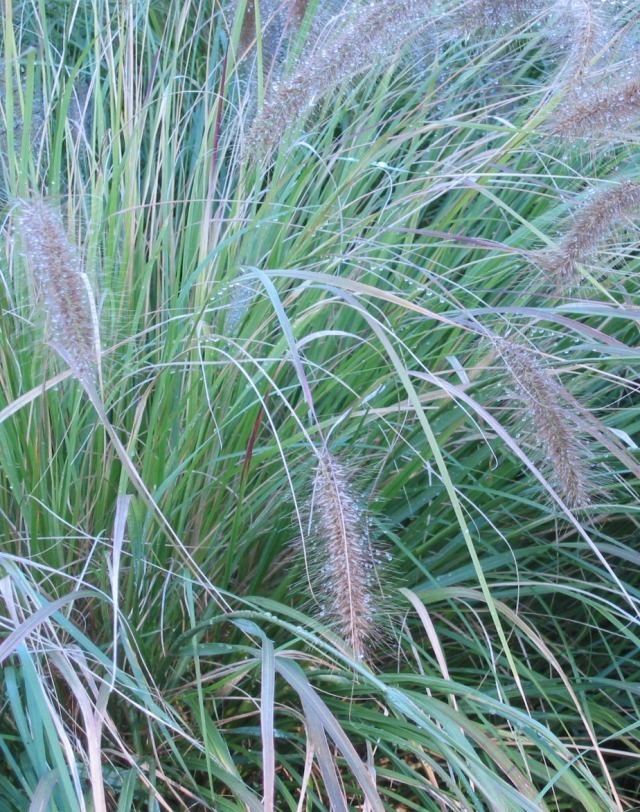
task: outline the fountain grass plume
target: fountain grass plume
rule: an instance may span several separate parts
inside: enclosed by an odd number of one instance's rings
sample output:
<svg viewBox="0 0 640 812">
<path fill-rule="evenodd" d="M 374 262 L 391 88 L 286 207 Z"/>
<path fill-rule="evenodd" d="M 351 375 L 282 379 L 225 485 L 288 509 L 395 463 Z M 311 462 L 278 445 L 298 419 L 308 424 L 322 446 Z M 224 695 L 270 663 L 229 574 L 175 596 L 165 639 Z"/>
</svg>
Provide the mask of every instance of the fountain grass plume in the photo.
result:
<svg viewBox="0 0 640 812">
<path fill-rule="evenodd" d="M 313 592 L 321 596 L 322 612 L 359 659 L 365 659 L 370 651 L 370 645 L 379 635 L 377 623 L 382 597 L 376 572 L 376 559 L 369 534 L 367 519 L 361 499 L 355 494 L 347 467 L 325 449 L 319 456 L 314 477 L 310 519 L 312 532 L 313 556 L 319 567 L 319 578 L 313 582 Z"/>
<path fill-rule="evenodd" d="M 594 60 L 610 39 L 610 32 L 601 8 L 597 8 L 591 0 L 556 0 L 553 9 L 558 18 L 561 35 L 567 43 L 565 63 L 559 78 L 572 86 L 590 76 Z"/>
<path fill-rule="evenodd" d="M 292 74 L 271 85 L 266 99 L 247 136 L 244 151 L 246 156 L 262 157 L 270 154 L 281 141 L 289 129 L 325 95 L 333 89 L 364 72 L 372 66 L 389 60 L 409 41 L 423 31 L 431 21 L 430 3 L 423 0 L 382 0 L 358 6 L 344 15 L 336 15 L 331 23 L 310 49 L 298 62 Z"/>
<path fill-rule="evenodd" d="M 46 313 L 48 341 L 70 367 L 76 377 L 85 383 L 96 385 L 100 378 L 100 342 L 97 314 L 94 299 L 79 250 L 69 238 L 60 214 L 52 205 L 41 198 L 19 201 L 17 212 L 17 229 L 28 265 L 34 277 L 38 294 Z"/>
<path fill-rule="evenodd" d="M 511 391 L 524 410 L 527 420 L 525 431 L 531 433 L 533 439 L 542 450 L 545 462 L 551 469 L 552 483 L 569 509 L 586 508 L 592 501 L 593 484 L 588 464 L 588 453 L 580 437 L 579 425 L 570 408 L 571 397 L 555 374 L 543 366 L 533 351 L 519 344 L 506 339 L 494 338 L 493 342 L 511 382 Z"/>
<path fill-rule="evenodd" d="M 554 43 L 560 43 L 566 52 L 565 65 L 561 75 L 566 82 L 576 82 L 581 78 L 599 51 L 606 43 L 609 32 L 602 13 L 590 0 L 556 0 L 551 4 L 546 0 L 471 0 L 454 9 L 443 19 L 445 35 L 471 36 L 479 31 L 491 32 L 497 29 L 514 28 L 540 15 L 550 18 L 547 22 L 547 36 Z"/>
<path fill-rule="evenodd" d="M 589 201 L 576 214 L 570 227 L 562 238 L 558 246 L 536 252 L 532 256 L 533 260 L 555 284 L 559 290 L 569 289 L 577 284 L 580 278 L 577 265 L 584 262 L 594 255 L 602 241 L 627 218 L 640 208 L 640 183 L 632 181 L 625 181 L 613 186 L 606 187 L 595 192 Z"/>
<path fill-rule="evenodd" d="M 461 4 L 445 17 L 443 22 L 446 36 L 450 36 L 452 32 L 462 36 L 469 36 L 483 30 L 493 31 L 498 26 L 502 28 L 509 27 L 514 27 L 525 22 L 539 12 L 543 4 L 541 0 L 478 0 L 472 0 Z"/>
<path fill-rule="evenodd" d="M 626 140 L 637 128 L 640 117 L 640 79 L 637 75 L 625 81 L 613 81 L 605 86 L 598 86 L 594 89 L 587 85 L 580 85 L 577 90 L 570 92 L 562 104 L 557 107 L 543 129 L 548 134 L 561 137 L 574 138 L 585 138 L 598 141 L 608 140 L 618 142 Z"/>
</svg>

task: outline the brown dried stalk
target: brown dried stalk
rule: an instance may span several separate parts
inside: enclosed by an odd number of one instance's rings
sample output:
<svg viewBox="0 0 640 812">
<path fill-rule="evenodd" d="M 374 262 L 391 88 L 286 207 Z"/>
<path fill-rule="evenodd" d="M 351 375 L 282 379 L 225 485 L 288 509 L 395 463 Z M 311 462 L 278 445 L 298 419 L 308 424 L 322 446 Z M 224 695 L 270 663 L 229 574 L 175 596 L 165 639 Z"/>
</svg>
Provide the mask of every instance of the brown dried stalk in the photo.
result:
<svg viewBox="0 0 640 812">
<path fill-rule="evenodd" d="M 359 500 L 354 494 L 346 468 L 329 451 L 323 451 L 319 458 L 314 479 L 311 518 L 314 543 L 319 548 L 315 551 L 320 567 L 319 585 L 314 584 L 314 590 L 324 602 L 322 610 L 360 659 L 367 657 L 370 643 L 376 636 L 376 614 L 379 607 L 379 589 L 375 571 L 375 561 L 365 516 Z"/>
<path fill-rule="evenodd" d="M 252 46 L 256 38 L 256 20 L 254 0 L 247 0 L 240 32 L 239 45 L 239 54 L 242 55 Z M 234 11 L 238 3 L 236 2 L 232 7 Z"/>
<path fill-rule="evenodd" d="M 302 23 L 309 5 L 309 0 L 289 0 L 286 4 L 286 17 L 288 25 L 297 27 Z"/>
<path fill-rule="evenodd" d="M 391 58 L 411 39 L 423 31 L 431 20 L 429 0 L 381 0 L 376 3 L 371 3 L 357 7 L 351 14 L 337 17 L 339 24 L 334 24 L 318 41 L 309 53 L 300 60 L 293 74 L 272 86 L 262 109 L 254 121 L 245 145 L 245 155 L 261 157 L 270 153 L 281 140 L 289 128 L 314 106 L 317 101 L 337 86 L 362 73 L 373 65 Z"/>
<path fill-rule="evenodd" d="M 257 38 L 256 19 L 256 3 L 259 3 L 261 34 L 261 45 L 264 63 L 268 70 L 277 58 L 277 54 L 282 38 L 282 31 L 281 8 L 283 4 L 282 0 L 248 0 L 245 7 L 239 42 L 239 55 L 243 56 L 252 50 Z M 239 0 L 235 1 L 234 6 L 238 5 Z"/>
<path fill-rule="evenodd" d="M 310 0 L 247 0 L 240 34 L 239 51 L 241 55 L 250 50 L 257 40 L 256 21 L 256 3 L 259 3 L 263 55 L 268 63 L 277 59 L 276 47 L 282 45 L 286 35 L 297 32 L 302 24 L 310 6 Z M 316 38 L 322 26 L 334 15 L 338 14 L 350 0 L 327 0 L 319 4 L 314 14 L 314 35 L 312 39 Z M 234 14 L 240 0 L 233 0 L 230 8 Z"/>
<path fill-rule="evenodd" d="M 576 215 L 571 226 L 557 247 L 535 252 L 532 256 L 533 261 L 544 271 L 560 290 L 571 289 L 580 279 L 577 265 L 584 262 L 594 255 L 602 241 L 627 217 L 640 207 L 640 182 L 625 181 L 615 186 L 607 187 L 596 192 L 591 199 Z"/>
<path fill-rule="evenodd" d="M 493 341 L 513 386 L 513 393 L 524 409 L 528 420 L 526 430 L 530 432 L 534 441 L 541 447 L 545 462 L 551 468 L 553 485 L 557 488 L 563 500 L 570 509 L 582 508 L 589 505 L 593 488 L 587 463 L 588 455 L 580 436 L 579 427 L 569 408 L 572 398 L 555 375 L 549 370 L 542 366 L 534 353 L 521 345 L 499 337 Z"/>
<path fill-rule="evenodd" d="M 39 198 L 20 202 L 17 214 L 17 227 L 28 264 L 33 274 L 47 316 L 49 341 L 54 348 L 63 358 L 77 377 L 87 383 L 95 384 L 99 381 L 100 359 L 100 345 L 97 314 L 92 293 L 78 249 L 69 239 L 60 215 L 50 204 Z"/>
</svg>

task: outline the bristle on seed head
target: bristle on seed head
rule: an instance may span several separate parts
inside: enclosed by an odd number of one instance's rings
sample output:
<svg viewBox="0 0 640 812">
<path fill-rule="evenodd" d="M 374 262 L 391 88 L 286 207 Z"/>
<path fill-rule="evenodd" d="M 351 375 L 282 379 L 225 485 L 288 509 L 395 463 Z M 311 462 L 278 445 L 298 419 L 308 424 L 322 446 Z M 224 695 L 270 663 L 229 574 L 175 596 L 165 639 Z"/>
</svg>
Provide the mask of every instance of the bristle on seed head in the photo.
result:
<svg viewBox="0 0 640 812">
<path fill-rule="evenodd" d="M 319 586 L 313 590 L 322 596 L 323 612 L 359 659 L 366 659 L 370 644 L 376 637 L 376 617 L 379 606 L 379 587 L 375 569 L 375 558 L 362 505 L 353 490 L 347 470 L 332 454 L 325 450 L 320 454 L 314 476 L 311 515 L 312 532 L 320 573 Z"/>
<path fill-rule="evenodd" d="M 571 398 L 555 375 L 541 364 L 534 352 L 520 344 L 501 338 L 495 338 L 494 343 L 511 381 L 511 390 L 526 415 L 532 438 L 541 448 L 545 464 L 549 466 L 553 483 L 566 505 L 571 509 L 584 508 L 590 504 L 593 489 L 592 480 L 587 462 L 588 456 L 580 437 L 578 427 L 568 408 Z"/>
<path fill-rule="evenodd" d="M 577 265 L 588 261 L 597 251 L 603 240 L 627 218 L 640 210 L 640 183 L 633 181 L 625 181 L 616 185 L 605 187 L 595 192 L 588 201 L 576 214 L 571 225 L 559 242 L 558 246 L 536 252 L 532 256 L 533 262 L 540 267 L 560 291 L 570 289 L 579 282 L 580 276 Z"/>
<path fill-rule="evenodd" d="M 41 198 L 20 201 L 18 205 L 16 228 L 27 263 L 33 275 L 47 318 L 48 340 L 54 348 L 63 358 L 77 377 L 87 383 L 94 383 L 99 379 L 100 347 L 96 310 L 91 290 L 79 251 L 69 238 L 59 212 L 48 202 Z"/>
<path fill-rule="evenodd" d="M 357 6 L 347 14 L 337 16 L 333 25 L 329 24 L 324 33 L 306 55 L 300 60 L 292 74 L 273 84 L 268 92 L 263 108 L 255 119 L 244 146 L 244 155 L 260 158 L 269 155 L 285 136 L 287 131 L 327 93 L 375 65 L 390 59 L 407 43 L 426 29 L 431 22 L 430 2 L 426 0 L 379 0 Z"/>
</svg>

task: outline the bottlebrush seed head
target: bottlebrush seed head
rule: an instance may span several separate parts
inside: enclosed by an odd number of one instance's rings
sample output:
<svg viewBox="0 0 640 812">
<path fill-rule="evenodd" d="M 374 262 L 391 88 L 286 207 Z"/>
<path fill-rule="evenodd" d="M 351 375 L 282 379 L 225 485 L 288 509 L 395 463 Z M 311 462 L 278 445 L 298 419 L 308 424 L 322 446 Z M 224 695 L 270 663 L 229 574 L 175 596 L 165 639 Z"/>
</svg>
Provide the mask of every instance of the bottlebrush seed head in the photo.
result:
<svg viewBox="0 0 640 812">
<path fill-rule="evenodd" d="M 70 240 L 64 227 L 60 214 L 44 199 L 21 200 L 18 206 L 16 227 L 27 263 L 33 275 L 47 318 L 48 340 L 54 348 L 63 358 L 78 378 L 88 383 L 95 383 L 99 374 L 100 346 L 96 310 L 91 290 L 78 249 Z"/>
<path fill-rule="evenodd" d="M 319 578 L 313 585 L 313 590 L 323 600 L 322 613 L 352 649 L 358 659 L 366 658 L 371 643 L 377 636 L 377 617 L 382 597 L 376 571 L 376 558 L 369 534 L 367 521 L 362 502 L 354 492 L 346 467 L 325 449 L 319 456 L 314 478 L 311 505 L 311 523 L 313 554 L 318 566 Z"/>
<path fill-rule="evenodd" d="M 455 31 L 464 36 L 468 36 L 483 30 L 495 30 L 497 26 L 504 27 L 514 27 L 525 22 L 539 12 L 543 4 L 541 0 L 472 0 L 462 4 L 460 9 L 453 9 L 451 13 L 444 18 L 443 23 L 448 34 Z"/>
<path fill-rule="evenodd" d="M 616 82 L 607 87 L 594 89 L 583 84 L 575 91 L 569 94 L 563 103 L 557 108 L 544 129 L 550 135 L 572 138 L 587 138 L 591 140 L 624 141 L 637 127 L 640 114 L 640 79 L 636 76 L 625 82 Z"/>
<path fill-rule="evenodd" d="M 345 15 L 338 15 L 306 55 L 301 58 L 291 75 L 271 85 L 262 109 L 256 118 L 248 135 L 244 150 L 245 155 L 264 156 L 269 154 L 283 138 L 289 128 L 315 105 L 317 101 L 333 89 L 364 72 L 373 65 L 392 58 L 404 45 L 427 28 L 431 21 L 431 3 L 426 0 L 378 0 L 380 2 L 361 4 Z"/>
<path fill-rule="evenodd" d="M 579 280 L 578 264 L 586 261 L 596 253 L 600 244 L 615 229 L 620 226 L 620 221 L 636 212 L 640 207 L 640 183 L 632 181 L 625 181 L 614 186 L 609 186 L 595 192 L 590 199 L 575 215 L 572 224 L 562 238 L 558 246 L 537 252 L 533 256 L 534 261 L 560 289 L 568 289 L 574 286 Z"/>
<path fill-rule="evenodd" d="M 512 383 L 511 391 L 525 412 L 532 437 L 542 449 L 545 462 L 551 469 L 553 484 L 568 507 L 574 509 L 589 506 L 593 488 L 588 463 L 588 454 L 580 438 L 579 427 L 572 417 L 569 406 L 570 397 L 556 376 L 542 365 L 534 353 L 523 346 L 505 339 L 496 339 L 494 343 Z"/>
<path fill-rule="evenodd" d="M 593 65 L 594 61 L 610 39 L 611 33 L 601 9 L 591 0 L 556 0 L 551 10 L 555 12 L 556 20 L 551 22 L 558 25 L 560 38 L 566 43 L 566 56 L 560 78 L 567 84 L 572 86 L 593 74 Z"/>
</svg>

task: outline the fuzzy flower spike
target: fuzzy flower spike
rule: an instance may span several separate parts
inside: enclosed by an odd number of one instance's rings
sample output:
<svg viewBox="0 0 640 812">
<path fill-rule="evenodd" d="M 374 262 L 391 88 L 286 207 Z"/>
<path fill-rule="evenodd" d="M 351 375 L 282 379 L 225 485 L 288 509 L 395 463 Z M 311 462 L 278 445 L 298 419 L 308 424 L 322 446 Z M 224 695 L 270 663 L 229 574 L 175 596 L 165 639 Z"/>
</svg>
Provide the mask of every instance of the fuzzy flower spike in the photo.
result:
<svg viewBox="0 0 640 812">
<path fill-rule="evenodd" d="M 299 61 L 292 74 L 271 86 L 263 107 L 249 131 L 244 154 L 262 157 L 270 154 L 277 146 L 290 128 L 312 109 L 315 104 L 335 88 L 361 74 L 374 65 L 390 60 L 407 43 L 432 23 L 431 3 L 427 0 L 380 0 L 359 5 L 344 15 L 337 15 L 306 56 Z"/>
<path fill-rule="evenodd" d="M 533 259 L 556 284 L 559 289 L 566 289 L 574 286 L 581 280 L 577 265 L 587 261 L 597 252 L 601 243 L 625 221 L 640 210 L 640 183 L 633 181 L 624 181 L 616 185 L 607 186 L 596 191 L 589 200 L 575 215 L 572 223 L 556 248 L 545 249 L 534 254 Z"/>
<path fill-rule="evenodd" d="M 527 424 L 544 455 L 544 462 L 551 470 L 553 484 L 570 510 L 584 508 L 590 505 L 593 485 L 588 465 L 588 452 L 581 440 L 578 426 L 568 407 L 570 397 L 556 376 L 542 365 L 532 351 L 521 345 L 505 339 L 495 339 L 495 345 L 506 370 L 511 378 L 513 395 L 525 412 Z"/>
<path fill-rule="evenodd" d="M 347 470 L 329 451 L 325 450 L 319 456 L 314 479 L 311 517 L 315 554 L 320 570 L 320 582 L 316 591 L 323 599 L 323 612 L 352 649 L 357 659 L 366 659 L 371 641 L 376 637 L 376 615 L 381 597 L 375 569 L 375 558 L 362 505 L 353 490 Z"/>
<path fill-rule="evenodd" d="M 47 318 L 48 341 L 70 367 L 76 377 L 85 385 L 96 385 L 100 376 L 100 346 L 97 315 L 93 296 L 78 248 L 69 239 L 60 214 L 51 205 L 40 198 L 20 201 L 17 213 L 17 229 L 28 265 L 33 275 Z"/>
</svg>

